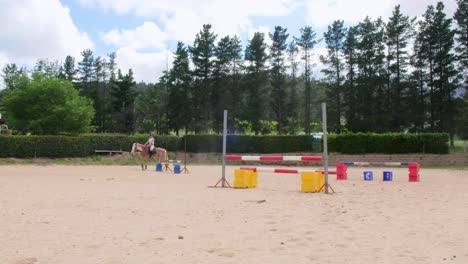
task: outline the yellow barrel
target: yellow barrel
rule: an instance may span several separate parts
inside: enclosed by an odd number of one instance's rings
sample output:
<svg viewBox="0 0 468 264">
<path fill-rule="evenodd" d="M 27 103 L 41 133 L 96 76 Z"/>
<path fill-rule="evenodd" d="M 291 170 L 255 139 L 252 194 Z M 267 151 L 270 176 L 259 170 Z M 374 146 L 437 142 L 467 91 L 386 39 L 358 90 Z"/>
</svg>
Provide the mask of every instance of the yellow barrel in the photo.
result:
<svg viewBox="0 0 468 264">
<path fill-rule="evenodd" d="M 324 175 L 320 172 L 301 172 L 301 177 L 302 181 L 301 186 L 301 192 L 317 192 L 320 190 L 322 193 L 324 190 L 324 186 L 325 182 Z"/>
<path fill-rule="evenodd" d="M 253 188 L 257 186 L 257 180 L 258 172 L 255 172 L 251 170 L 247 170 L 237 169 L 235 171 L 234 188 Z"/>
<path fill-rule="evenodd" d="M 252 188 L 256 188 L 258 184 L 258 172 L 250 171 L 252 172 L 251 177 L 251 183 L 250 187 Z"/>
</svg>

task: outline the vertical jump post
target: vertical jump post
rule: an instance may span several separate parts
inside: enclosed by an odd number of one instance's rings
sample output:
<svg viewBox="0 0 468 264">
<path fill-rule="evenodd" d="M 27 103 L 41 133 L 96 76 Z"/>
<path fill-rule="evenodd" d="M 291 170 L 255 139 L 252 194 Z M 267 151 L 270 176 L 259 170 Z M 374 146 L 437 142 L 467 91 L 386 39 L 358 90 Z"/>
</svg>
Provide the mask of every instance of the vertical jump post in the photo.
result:
<svg viewBox="0 0 468 264">
<path fill-rule="evenodd" d="M 222 187 L 225 187 L 225 170 L 226 162 L 225 158 L 226 154 L 226 146 L 227 128 L 227 110 L 224 110 L 223 117 L 223 136 L 222 155 L 222 164 L 223 162 L 222 171 Z"/>
<path fill-rule="evenodd" d="M 226 181 L 225 172 L 226 162 L 225 158 L 226 154 L 226 147 L 227 127 L 227 110 L 224 110 L 223 125 L 223 131 L 222 160 L 222 176 L 220 180 L 213 186 L 211 187 L 218 187 L 227 188 L 231 188 L 231 186 L 227 180 Z M 217 186 L 220 184 L 221 184 L 221 186 Z"/>
<path fill-rule="evenodd" d="M 324 168 L 325 186 L 325 193 L 328 194 L 328 186 L 329 188 L 328 179 L 328 157 L 327 138 L 327 124 L 326 107 L 326 103 L 322 103 L 322 117 L 323 137 L 322 135 L 323 143 L 323 164 Z"/>
</svg>

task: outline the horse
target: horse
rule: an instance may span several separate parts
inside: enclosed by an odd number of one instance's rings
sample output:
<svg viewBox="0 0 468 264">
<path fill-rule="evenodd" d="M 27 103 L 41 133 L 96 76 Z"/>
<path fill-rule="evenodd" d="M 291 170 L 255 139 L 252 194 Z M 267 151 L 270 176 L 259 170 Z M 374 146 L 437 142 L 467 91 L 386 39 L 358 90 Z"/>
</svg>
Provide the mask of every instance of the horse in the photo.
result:
<svg viewBox="0 0 468 264">
<path fill-rule="evenodd" d="M 142 144 L 137 143 L 133 143 L 132 147 L 131 154 L 140 153 L 140 156 L 142 160 L 141 166 L 142 170 L 146 170 L 148 161 L 151 157 L 158 158 L 158 162 L 160 163 L 165 162 L 169 159 L 168 158 L 167 150 L 162 148 L 155 148 L 156 152 L 156 153 L 151 156 L 150 153 L 150 147 Z"/>
</svg>

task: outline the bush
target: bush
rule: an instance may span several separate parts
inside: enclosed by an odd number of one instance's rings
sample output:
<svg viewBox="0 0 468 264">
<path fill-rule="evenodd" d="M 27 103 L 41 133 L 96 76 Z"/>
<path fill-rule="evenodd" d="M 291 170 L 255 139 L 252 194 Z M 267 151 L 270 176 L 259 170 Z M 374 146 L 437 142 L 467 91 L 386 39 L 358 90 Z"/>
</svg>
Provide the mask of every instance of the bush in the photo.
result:
<svg viewBox="0 0 468 264">
<path fill-rule="evenodd" d="M 434 133 L 418 134 L 388 133 L 383 134 L 367 133 L 352 133 L 348 134 L 330 135 L 328 139 L 328 144 L 329 152 L 336 152 L 346 154 L 361 154 L 370 153 L 393 154 L 416 153 L 423 153 L 446 154 L 449 152 L 448 140 L 449 140 L 448 134 L 441 133 L 439 134 Z"/>
<path fill-rule="evenodd" d="M 2 99 L 2 103 L 11 128 L 17 130 L 33 132 L 35 134 L 58 134 L 61 132 L 79 133 L 92 131 L 91 123 L 95 112 L 90 99 L 79 96 L 79 92 L 74 88 L 72 82 L 56 78 L 50 78 L 38 73 L 34 73 L 32 79 L 23 83 L 20 87 L 7 91 Z"/>
<path fill-rule="evenodd" d="M 94 150 L 115 150 L 130 151 L 132 143 L 136 142 L 143 143 L 147 140 L 147 135 L 95 134 L 85 134 L 77 136 L 0 136 L 0 157 L 15 157 L 19 158 L 36 157 L 82 157 L 94 155 Z M 385 134 L 358 133 L 352 134 L 329 135 L 329 152 L 336 152 L 346 154 L 380 153 L 385 154 L 421 153 L 447 154 L 449 150 L 448 143 L 448 134 L 405 134 L 391 133 Z M 228 135 L 227 140 L 227 153 L 277 153 L 300 152 L 321 152 L 321 140 L 315 139 L 309 136 L 261 136 L 239 135 Z M 184 140 L 186 140 L 187 152 L 222 152 L 222 135 L 187 135 L 182 138 L 174 136 L 156 136 L 156 145 L 165 148 L 170 152 L 184 150 Z"/>
<path fill-rule="evenodd" d="M 14 157 L 19 158 L 42 157 L 58 158 L 65 157 L 84 157 L 94 155 L 96 150 L 114 150 L 131 151 L 131 147 L 134 142 L 143 143 L 147 140 L 147 136 L 137 135 L 139 136 L 131 136 L 115 134 L 87 134 L 78 136 L 0 136 L 0 157 Z M 155 138 L 157 146 L 163 147 L 170 151 L 176 151 L 180 149 L 180 138 L 173 136 L 163 136 Z"/>
<path fill-rule="evenodd" d="M 82 137 L 60 136 L 0 136 L 0 157 L 14 157 L 19 158 L 42 157 L 82 157 L 89 156 L 94 154 L 94 143 L 88 138 Z"/>
<path fill-rule="evenodd" d="M 240 135 L 227 135 L 227 152 L 232 153 L 276 153 L 299 152 L 321 152 L 320 141 L 307 136 L 262 136 Z M 222 136 L 218 135 L 186 135 L 187 147 L 187 152 L 222 152 Z"/>
</svg>

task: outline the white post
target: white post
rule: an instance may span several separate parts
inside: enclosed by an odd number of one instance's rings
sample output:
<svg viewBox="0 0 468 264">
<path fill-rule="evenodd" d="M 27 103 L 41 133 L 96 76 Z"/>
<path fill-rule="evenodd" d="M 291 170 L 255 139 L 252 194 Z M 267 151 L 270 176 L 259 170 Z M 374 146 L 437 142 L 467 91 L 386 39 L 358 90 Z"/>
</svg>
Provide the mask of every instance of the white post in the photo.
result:
<svg viewBox="0 0 468 264">
<path fill-rule="evenodd" d="M 327 124 L 326 107 L 326 103 L 322 103 L 322 115 L 323 135 L 323 161 L 324 167 L 325 187 L 325 193 L 328 194 L 328 157 L 327 138 Z"/>
<path fill-rule="evenodd" d="M 225 169 L 226 163 L 225 159 L 226 153 L 226 146 L 227 128 L 227 110 L 224 110 L 223 129 L 223 137 L 222 156 L 222 187 L 225 187 Z"/>
</svg>

